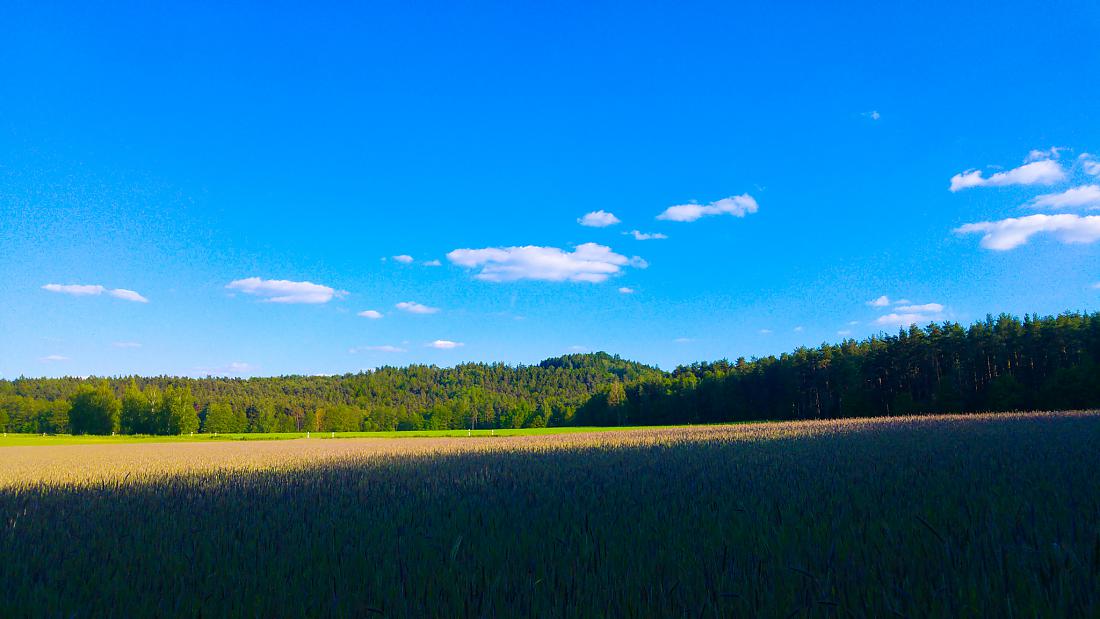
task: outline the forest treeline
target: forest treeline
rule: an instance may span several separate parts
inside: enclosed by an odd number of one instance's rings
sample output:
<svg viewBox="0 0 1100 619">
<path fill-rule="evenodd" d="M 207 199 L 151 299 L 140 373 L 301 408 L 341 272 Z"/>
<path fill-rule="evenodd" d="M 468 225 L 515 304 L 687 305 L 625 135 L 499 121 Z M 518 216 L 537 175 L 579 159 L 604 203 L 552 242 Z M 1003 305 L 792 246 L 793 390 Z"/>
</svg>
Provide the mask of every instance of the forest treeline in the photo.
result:
<svg viewBox="0 0 1100 619">
<path fill-rule="evenodd" d="M 8 432 L 174 434 L 192 432 L 251 432 L 393 430 L 697 423 L 747 420 L 858 417 L 919 413 L 1100 408 L 1100 313 L 1066 313 L 1056 316 L 990 317 L 966 327 L 954 322 L 914 326 L 894 334 L 800 349 L 778 356 L 692 364 L 669 372 L 602 353 L 567 355 L 533 365 L 465 364 L 450 368 L 418 365 L 337 376 L 292 376 L 252 379 L 155 377 L 20 379 L 0 382 L 0 426 Z"/>
</svg>

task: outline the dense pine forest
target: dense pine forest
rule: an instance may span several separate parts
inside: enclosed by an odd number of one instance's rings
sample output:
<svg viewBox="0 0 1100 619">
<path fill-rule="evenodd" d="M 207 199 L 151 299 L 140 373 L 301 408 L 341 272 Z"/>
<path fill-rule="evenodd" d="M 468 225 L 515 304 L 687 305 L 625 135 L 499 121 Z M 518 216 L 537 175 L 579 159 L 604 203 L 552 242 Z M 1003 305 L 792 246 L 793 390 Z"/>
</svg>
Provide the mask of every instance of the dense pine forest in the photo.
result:
<svg viewBox="0 0 1100 619">
<path fill-rule="evenodd" d="M 337 376 L 292 376 L 250 379 L 155 377 L 20 379 L 0 381 L 0 424 L 7 432 L 173 434 L 193 432 L 253 432 L 389 430 L 699 423 L 762 419 L 841 418 L 943 412 L 1089 408 L 1100 406 L 1100 313 L 1067 313 L 1056 316 L 990 317 L 967 327 L 951 322 L 904 329 L 895 334 L 799 349 L 779 356 L 693 364 L 669 372 L 602 353 L 562 356 L 531 366 L 468 363 L 451 368 L 418 365 Z"/>
</svg>

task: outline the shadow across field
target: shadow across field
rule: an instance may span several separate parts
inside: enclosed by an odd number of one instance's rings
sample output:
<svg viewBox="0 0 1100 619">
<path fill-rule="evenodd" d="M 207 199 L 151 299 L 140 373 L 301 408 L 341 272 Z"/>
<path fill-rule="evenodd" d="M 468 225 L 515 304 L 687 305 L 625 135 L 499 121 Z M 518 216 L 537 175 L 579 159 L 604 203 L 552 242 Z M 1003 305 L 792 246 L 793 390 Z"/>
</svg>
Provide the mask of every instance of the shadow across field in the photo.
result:
<svg viewBox="0 0 1100 619">
<path fill-rule="evenodd" d="M 127 468 L 115 460 L 84 456 L 87 467 L 111 466 L 105 475 L 61 475 L 55 460 L 50 476 L 0 479 L 0 616 L 75 616 L 753 616 L 1096 616 L 1100 611 L 1100 463 L 1100 415 L 1038 415 L 803 423 L 563 437 L 531 437 L 471 446 L 443 443 L 418 449 L 340 452 L 315 461 L 271 456 L 231 466 L 206 452 L 207 466 Z"/>
</svg>

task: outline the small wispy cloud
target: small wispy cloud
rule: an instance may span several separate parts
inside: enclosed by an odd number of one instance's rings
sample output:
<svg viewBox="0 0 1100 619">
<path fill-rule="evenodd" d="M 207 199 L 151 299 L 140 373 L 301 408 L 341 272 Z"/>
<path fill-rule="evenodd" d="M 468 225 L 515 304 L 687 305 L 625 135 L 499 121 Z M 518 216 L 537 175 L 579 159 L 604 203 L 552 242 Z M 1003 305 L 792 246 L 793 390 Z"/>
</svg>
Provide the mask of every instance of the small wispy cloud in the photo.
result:
<svg viewBox="0 0 1100 619">
<path fill-rule="evenodd" d="M 363 317 L 374 320 L 379 319 L 383 317 L 382 313 L 376 310 L 365 310 L 358 313 L 357 316 Z"/>
<path fill-rule="evenodd" d="M 617 291 L 621 294 L 627 294 L 625 295 L 633 294 L 636 292 L 633 288 L 625 287 L 620 287 Z"/>
<path fill-rule="evenodd" d="M 1048 149 L 1032 149 L 1024 159 L 1025 163 L 1050 159 L 1058 159 L 1061 152 L 1068 149 L 1061 147 L 1052 147 Z"/>
<path fill-rule="evenodd" d="M 200 367 L 195 369 L 200 375 L 213 376 L 221 376 L 236 375 L 250 373 L 257 369 L 256 366 L 246 362 L 235 361 L 226 365 L 217 367 Z"/>
<path fill-rule="evenodd" d="M 926 303 L 928 304 L 914 305 L 902 305 L 895 308 L 897 312 L 908 313 L 941 313 L 944 309 L 944 305 L 937 303 Z"/>
<path fill-rule="evenodd" d="M 747 215 L 758 211 L 758 205 L 755 199 L 747 193 L 736 196 L 733 196 L 705 204 L 693 203 L 671 206 L 657 216 L 657 219 L 678 222 L 693 222 L 707 216 L 726 215 L 742 218 Z"/>
<path fill-rule="evenodd" d="M 421 263 L 425 266 L 432 267 L 437 267 L 442 266 L 442 262 L 437 259 L 433 259 Z"/>
<path fill-rule="evenodd" d="M 871 120 L 876 121 L 881 118 L 881 114 L 876 110 L 872 110 L 865 112 L 861 113 L 862 117 L 870 118 Z"/>
<path fill-rule="evenodd" d="M 1083 153 L 1078 157 L 1078 161 L 1086 174 L 1093 176 L 1100 176 L 1100 159 L 1088 153 Z"/>
<path fill-rule="evenodd" d="M 56 362 L 62 362 L 69 361 L 70 357 L 58 354 L 52 354 L 40 358 L 40 361 L 49 363 Z"/>
<path fill-rule="evenodd" d="M 773 330 L 765 328 L 764 329 L 760 329 L 759 332 L 762 335 L 769 335 L 773 333 Z"/>
<path fill-rule="evenodd" d="M 443 350 L 449 350 L 464 346 L 464 343 L 447 340 L 436 340 L 425 345 L 428 347 Z"/>
<path fill-rule="evenodd" d="M 111 343 L 114 348 L 125 349 L 134 349 L 141 348 L 142 344 L 138 342 L 132 341 L 119 341 Z"/>
<path fill-rule="evenodd" d="M 602 210 L 598 210 L 586 214 L 577 220 L 582 226 L 593 227 L 606 227 L 620 223 L 622 221 L 612 213 Z"/>
<path fill-rule="evenodd" d="M 659 240 L 668 239 L 667 235 L 660 233 L 644 233 L 638 230 L 631 230 L 633 231 L 623 233 L 623 234 L 633 236 L 634 239 L 639 241 L 654 240 Z"/>
<path fill-rule="evenodd" d="M 440 308 L 431 307 L 415 302 L 408 301 L 396 303 L 395 307 L 400 310 L 409 313 L 423 315 L 434 314 L 439 312 Z"/>
<path fill-rule="evenodd" d="M 367 346 L 356 347 L 349 349 L 349 353 L 353 354 L 361 352 L 372 352 L 395 353 L 402 353 L 407 352 L 407 349 L 398 346 L 390 345 L 369 345 Z"/>
<path fill-rule="evenodd" d="M 334 298 L 339 298 L 346 296 L 347 292 L 307 281 L 267 280 L 256 277 L 252 277 L 232 281 L 226 288 L 262 298 L 262 302 L 285 304 L 320 304 L 327 303 Z"/>
<path fill-rule="evenodd" d="M 794 327 L 793 331 L 797 333 L 800 333 L 804 331 L 804 327 L 802 326 L 798 326 Z"/>
<path fill-rule="evenodd" d="M 866 304 L 871 307 L 876 307 L 876 308 L 889 306 L 891 302 L 888 296 L 883 295 L 875 299 L 867 302 Z"/>
<path fill-rule="evenodd" d="M 684 337 L 678 337 L 673 340 L 674 343 L 683 344 L 690 343 L 696 341 L 694 338 Z"/>
<path fill-rule="evenodd" d="M 74 296 L 97 296 L 105 294 L 112 297 L 133 302 L 148 303 L 148 299 L 135 291 L 121 288 L 109 289 L 101 285 L 67 284 L 61 284 L 52 283 L 42 286 L 42 289 L 52 292 Z"/>
<path fill-rule="evenodd" d="M 1044 159 L 1028 163 L 1008 171 L 995 173 L 988 177 L 984 176 L 980 170 L 969 170 L 951 177 L 949 191 L 954 192 L 975 187 L 995 187 L 1015 185 L 1049 185 L 1065 180 L 1067 174 L 1057 161 L 1050 159 Z"/>
<path fill-rule="evenodd" d="M 852 331 L 850 330 L 844 329 L 846 330 L 838 330 L 837 333 L 838 336 L 845 337 L 852 335 Z"/>
<path fill-rule="evenodd" d="M 409 264 L 414 262 L 414 258 L 409 255 L 401 254 L 403 255 L 398 255 L 392 256 L 392 259 L 397 262 L 404 264 Z"/>
</svg>

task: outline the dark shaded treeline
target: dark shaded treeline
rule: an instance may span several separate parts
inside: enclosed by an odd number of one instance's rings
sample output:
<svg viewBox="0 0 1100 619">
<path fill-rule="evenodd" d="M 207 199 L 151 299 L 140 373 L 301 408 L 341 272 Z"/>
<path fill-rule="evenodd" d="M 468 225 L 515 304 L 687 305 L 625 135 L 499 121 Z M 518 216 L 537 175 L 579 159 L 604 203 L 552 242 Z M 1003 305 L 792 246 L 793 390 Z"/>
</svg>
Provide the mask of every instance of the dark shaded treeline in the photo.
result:
<svg viewBox="0 0 1100 619">
<path fill-rule="evenodd" d="M 636 424 L 698 423 L 760 419 L 802 419 L 859 417 L 949 412 L 1082 409 L 1100 407 L 1100 313 L 1065 313 L 1057 316 L 989 317 L 968 327 L 951 322 L 901 330 L 898 334 L 811 348 L 800 348 L 791 353 L 752 360 L 723 361 L 682 366 L 667 375 L 645 377 L 611 386 L 605 396 L 592 399 L 576 413 L 578 424 Z"/>
<path fill-rule="evenodd" d="M 1100 407 L 1100 313 L 1067 313 L 1056 316 L 991 317 L 966 327 L 952 322 L 905 329 L 898 333 L 797 350 L 777 357 L 695 364 L 667 372 L 602 353 L 557 357 L 533 366 L 467 364 L 445 369 L 432 366 L 387 367 L 371 372 L 338 376 L 294 376 L 250 379 L 154 377 L 27 379 L 0 382 L 0 425 L 10 432 L 102 432 L 106 430 L 137 433 L 393 430 L 595 425 L 699 423 L 742 420 L 859 417 L 917 413 L 1035 409 L 1074 409 Z"/>
</svg>

